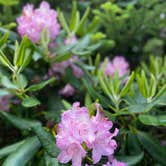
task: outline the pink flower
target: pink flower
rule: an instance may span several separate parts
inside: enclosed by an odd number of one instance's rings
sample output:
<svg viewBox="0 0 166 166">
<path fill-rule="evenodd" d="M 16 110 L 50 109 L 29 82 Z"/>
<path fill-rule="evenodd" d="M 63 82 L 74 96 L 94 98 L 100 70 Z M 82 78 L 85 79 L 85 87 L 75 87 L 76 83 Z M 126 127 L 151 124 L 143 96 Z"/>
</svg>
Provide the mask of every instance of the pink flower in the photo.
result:
<svg viewBox="0 0 166 166">
<path fill-rule="evenodd" d="M 40 41 L 42 32 L 46 27 L 49 33 L 49 38 L 52 39 L 53 39 L 59 34 L 60 30 L 60 26 L 57 20 L 57 12 L 54 10 L 50 8 L 49 4 L 45 1 L 44 1 L 42 2 L 41 2 L 40 6 L 38 9 L 34 9 L 34 6 L 30 4 L 27 4 L 23 9 L 22 14 L 18 19 L 17 17 L 18 28 L 18 32 L 22 37 L 26 35 L 30 38 L 29 39 L 35 43 L 37 43 Z"/>
<path fill-rule="evenodd" d="M 12 96 L 11 95 L 7 95 L 5 96 L 0 96 L 0 110 L 7 111 L 9 111 L 10 105 L 10 100 Z"/>
<path fill-rule="evenodd" d="M 69 84 L 66 84 L 64 88 L 59 91 L 60 95 L 67 97 L 73 96 L 75 92 L 75 90 L 73 86 Z"/>
<path fill-rule="evenodd" d="M 108 161 L 107 163 L 102 165 L 103 166 L 112 166 Z"/>
<path fill-rule="evenodd" d="M 86 152 L 82 147 L 80 144 L 75 143 L 71 143 L 68 147 L 67 145 L 66 148 L 63 148 L 58 157 L 58 160 L 62 163 L 66 163 L 70 161 L 71 159 L 72 161 L 72 166 L 81 166 L 82 158 L 85 157 L 86 153 Z"/>
<path fill-rule="evenodd" d="M 81 68 L 74 64 L 71 64 L 72 71 L 75 77 L 77 78 L 81 78 L 84 74 L 83 70 Z"/>
<path fill-rule="evenodd" d="M 73 104 L 72 109 L 65 112 L 62 115 L 61 123 L 58 126 L 58 130 L 56 138 L 57 138 L 57 145 L 59 148 L 59 149 L 63 151 L 69 148 L 69 149 L 73 149 L 73 144 L 77 144 L 78 146 L 76 147 L 81 147 L 81 144 L 84 142 L 91 143 L 94 141 L 95 137 L 92 127 L 92 125 L 89 114 L 88 113 L 88 109 L 85 107 L 80 107 L 78 102 L 77 102 Z M 72 156 L 72 162 L 74 162 L 73 165 L 74 165 L 76 159 L 80 162 L 80 156 L 84 157 L 85 153 L 86 152 L 82 150 L 84 149 L 79 148 L 80 150 L 81 151 L 77 150 L 74 154 L 76 155 L 72 155 L 74 158 Z M 64 163 L 65 159 L 63 161 L 63 155 L 61 155 L 60 159 L 61 162 Z M 74 166 L 82 166 L 79 164 Z M 70 159 L 68 158 L 70 161 L 71 157 L 70 155 L 70 157 Z"/>
<path fill-rule="evenodd" d="M 82 158 L 85 157 L 86 153 L 85 149 L 83 149 L 82 145 L 85 145 L 90 151 L 92 148 L 92 157 L 94 164 L 95 164 L 100 161 L 101 157 L 104 156 L 109 156 L 114 154 L 114 150 L 116 149 L 117 145 L 116 141 L 112 138 L 115 137 L 118 133 L 118 129 L 115 129 L 114 133 L 109 132 L 113 125 L 112 122 L 105 118 L 103 113 L 100 109 L 100 105 L 96 103 L 97 112 L 95 116 L 90 117 L 88 109 L 85 107 L 80 107 L 80 106 L 79 102 L 75 102 L 77 103 L 74 103 L 71 109 L 67 111 L 65 111 L 62 115 L 61 121 L 58 126 L 57 134 L 56 139 L 57 137 L 57 145 L 61 152 L 58 158 L 61 163 L 66 163 L 72 160 L 73 165 L 75 165 L 80 166 L 81 164 Z"/>
<path fill-rule="evenodd" d="M 125 57 L 120 56 L 116 56 L 112 61 L 108 61 L 105 67 L 105 72 L 106 76 L 114 76 L 115 72 L 117 71 L 120 77 L 123 77 L 128 71 L 129 64 L 128 63 L 124 58 Z"/>
<path fill-rule="evenodd" d="M 65 73 L 65 69 L 69 67 L 72 69 L 73 74 L 76 78 L 80 78 L 82 77 L 84 73 L 80 67 L 79 67 L 75 64 L 74 63 L 80 60 L 78 58 L 77 56 L 72 56 L 69 60 L 57 63 L 54 63 L 51 67 L 48 72 L 49 76 L 51 76 L 55 74 L 55 75 L 57 74 L 64 75 Z"/>
<path fill-rule="evenodd" d="M 100 160 L 103 155 L 105 156 L 109 156 L 113 154 L 115 149 L 117 148 L 117 144 L 115 140 L 113 139 L 112 138 L 116 136 L 118 133 L 118 129 L 114 129 L 116 130 L 112 133 L 110 131 L 113 125 L 111 121 L 104 117 L 104 115 L 100 110 L 100 105 L 98 104 L 96 105 L 97 109 L 97 113 L 96 116 L 92 118 L 92 122 L 94 126 L 95 133 L 96 135 L 95 140 L 92 145 L 89 146 L 92 148 L 92 157 L 94 164 L 95 164 L 100 161 Z"/>
<path fill-rule="evenodd" d="M 10 100 L 12 96 L 13 95 L 7 95 L 5 96 L 0 96 L 0 110 L 5 111 L 9 111 L 10 105 Z"/>
<path fill-rule="evenodd" d="M 115 159 L 113 159 L 112 164 L 112 166 L 127 166 L 127 164 L 123 162 L 118 161 Z"/>
</svg>

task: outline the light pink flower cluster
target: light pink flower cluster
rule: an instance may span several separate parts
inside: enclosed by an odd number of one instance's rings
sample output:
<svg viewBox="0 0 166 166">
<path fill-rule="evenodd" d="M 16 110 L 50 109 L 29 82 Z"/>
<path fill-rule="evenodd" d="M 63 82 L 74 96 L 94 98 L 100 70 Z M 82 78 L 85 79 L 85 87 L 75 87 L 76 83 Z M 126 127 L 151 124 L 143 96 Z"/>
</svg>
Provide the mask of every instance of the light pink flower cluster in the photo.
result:
<svg viewBox="0 0 166 166">
<path fill-rule="evenodd" d="M 0 110 L 5 111 L 9 111 L 10 105 L 10 100 L 12 96 L 11 95 L 7 95 L 5 96 L 0 96 Z"/>
<path fill-rule="evenodd" d="M 49 70 L 48 73 L 49 76 L 58 75 L 56 74 L 64 75 L 65 73 L 65 69 L 69 67 L 73 70 L 72 71 L 73 75 L 77 78 L 81 78 L 82 77 L 84 73 L 82 69 L 75 64 L 75 62 L 79 61 L 79 58 L 76 56 L 72 56 L 69 60 L 58 63 L 53 64 Z"/>
<path fill-rule="evenodd" d="M 42 3 L 41 1 L 40 7 L 36 9 L 34 9 L 34 6 L 30 4 L 28 4 L 23 8 L 22 15 L 18 18 L 17 19 L 18 27 L 18 31 L 21 36 L 27 35 L 32 42 L 37 43 L 40 41 L 42 32 L 46 27 L 48 31 L 50 39 L 53 39 L 59 34 L 60 30 L 60 25 L 57 20 L 57 13 L 55 10 L 51 9 L 48 3 L 44 1 Z"/>
<path fill-rule="evenodd" d="M 72 165 L 75 166 L 81 166 L 82 159 L 86 156 L 86 150 L 84 149 L 92 150 L 92 155 L 93 163 L 95 164 L 99 162 L 102 156 L 108 156 L 108 157 L 113 155 L 117 145 L 116 141 L 112 138 L 115 137 L 118 133 L 118 129 L 116 129 L 112 134 L 109 130 L 113 127 L 113 123 L 106 118 L 105 118 L 103 113 L 100 109 L 100 105 L 96 103 L 97 112 L 95 116 L 90 117 L 88 108 L 84 107 L 80 107 L 80 106 L 79 102 L 75 102 L 77 103 L 74 103 L 71 109 L 67 111 L 62 114 L 61 122 L 59 123 L 57 133 L 56 140 L 57 138 L 57 145 L 61 151 L 58 157 L 58 160 L 62 163 L 68 163 L 71 159 L 72 161 Z"/>
<path fill-rule="evenodd" d="M 114 76 L 115 72 L 117 71 L 119 75 L 119 77 L 123 77 L 128 71 L 129 65 L 127 61 L 126 61 L 124 57 L 120 56 L 116 56 L 111 62 L 110 60 L 106 63 L 105 70 L 104 69 L 106 76 Z"/>
<path fill-rule="evenodd" d="M 64 85 L 66 86 L 62 88 L 59 92 L 59 94 L 65 97 L 69 97 L 74 95 L 75 91 L 74 87 L 68 83 L 69 84 Z"/>
</svg>

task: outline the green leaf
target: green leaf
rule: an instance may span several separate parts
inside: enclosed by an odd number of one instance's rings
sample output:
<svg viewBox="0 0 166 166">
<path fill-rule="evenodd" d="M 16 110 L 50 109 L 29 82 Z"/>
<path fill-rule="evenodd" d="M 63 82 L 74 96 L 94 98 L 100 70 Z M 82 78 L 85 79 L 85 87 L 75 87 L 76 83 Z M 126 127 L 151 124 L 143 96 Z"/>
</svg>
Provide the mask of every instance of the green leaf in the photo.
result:
<svg viewBox="0 0 166 166">
<path fill-rule="evenodd" d="M 2 76 L 1 80 L 1 84 L 5 87 L 9 89 L 18 89 L 16 85 L 11 82 L 8 77 L 4 76 Z"/>
<path fill-rule="evenodd" d="M 42 82 L 38 84 L 32 85 L 26 89 L 29 91 L 37 91 L 43 88 L 49 84 L 53 83 L 55 80 L 54 76 L 53 78 L 50 79 Z"/>
<path fill-rule="evenodd" d="M 157 100 L 155 100 L 158 105 L 166 105 L 166 93 L 164 93 L 159 97 L 158 96 Z"/>
<path fill-rule="evenodd" d="M 41 143 L 49 155 L 53 157 L 57 157 L 59 153 L 59 151 L 55 143 L 55 138 L 53 138 L 51 134 L 47 131 L 45 130 L 40 126 L 32 126 L 33 131 L 36 133 Z"/>
<path fill-rule="evenodd" d="M 79 40 L 75 46 L 73 50 L 74 51 L 79 51 L 85 49 L 87 49 L 89 45 L 90 41 L 90 36 L 89 35 L 85 35 L 87 36 L 83 37 L 83 39 Z"/>
<path fill-rule="evenodd" d="M 75 26 L 76 22 L 77 17 L 76 19 L 77 8 L 77 4 L 76 1 L 73 1 L 72 6 L 72 12 L 70 24 L 70 29 L 73 30 Z"/>
<path fill-rule="evenodd" d="M 24 107 L 33 107 L 39 105 L 40 105 L 40 101 L 37 99 L 33 97 L 25 97 L 27 98 L 23 99 L 22 104 Z"/>
<path fill-rule="evenodd" d="M 13 67 L 11 63 L 3 52 L 0 50 L 0 63 L 7 67 L 12 71 L 13 71 Z"/>
<path fill-rule="evenodd" d="M 18 67 L 21 67 L 21 69 L 25 68 L 25 65 L 26 67 L 29 63 L 31 58 L 32 50 L 33 49 L 29 47 L 32 47 L 32 45 L 30 41 L 26 35 L 22 40 L 20 46 L 16 40 L 15 48 L 16 46 L 15 53 L 13 61 L 14 65 Z"/>
<path fill-rule="evenodd" d="M 64 107 L 66 110 L 71 109 L 72 106 L 67 100 L 63 99 L 62 102 L 64 106 Z"/>
<path fill-rule="evenodd" d="M 41 124 L 40 122 L 31 120 L 24 119 L 10 114 L 3 111 L 0 111 L 0 115 L 2 116 L 15 126 L 17 128 L 21 130 L 31 130 L 32 126 L 40 126 Z"/>
<path fill-rule="evenodd" d="M 10 155 L 9 155 L 5 161 L 2 166 L 25 166 L 27 163 L 34 155 L 40 147 L 40 142 L 37 137 L 33 137 L 28 139 L 20 146 L 19 146 L 17 150 L 15 151 Z"/>
<path fill-rule="evenodd" d="M 140 144 L 136 134 L 132 132 L 128 132 L 127 137 L 127 147 L 128 155 L 134 155 L 142 152 L 141 144 Z"/>
<path fill-rule="evenodd" d="M 0 4 L 6 6 L 12 6 L 18 4 L 20 2 L 17 0 L 7 0 L 3 1 L 5 0 L 0 0 Z"/>
<path fill-rule="evenodd" d="M 9 32 L 6 32 L 0 39 L 0 47 L 2 47 L 7 41 L 9 36 Z"/>
<path fill-rule="evenodd" d="M 159 99 L 161 95 L 162 96 L 165 92 L 166 94 L 166 84 L 164 85 L 163 85 L 161 89 L 159 91 L 155 97 L 155 100 Z"/>
<path fill-rule="evenodd" d="M 26 140 L 19 142 L 5 147 L 1 149 L 0 150 L 0 159 L 10 154 L 10 153 L 14 153 L 12 152 L 16 151 L 16 148 L 17 150 L 19 146 L 20 147 L 25 141 Z"/>
<path fill-rule="evenodd" d="M 21 66 L 19 70 L 20 73 L 30 62 L 32 57 L 33 49 L 29 48 L 26 48 L 24 58 Z"/>
<path fill-rule="evenodd" d="M 116 157 L 119 161 L 123 161 L 123 162 L 127 163 L 127 166 L 134 166 L 140 162 L 143 158 L 144 154 L 143 152 L 140 153 L 135 155 L 129 156 L 116 156 Z"/>
<path fill-rule="evenodd" d="M 44 158 L 45 156 L 45 166 L 59 166 L 59 164 L 57 158 L 54 158 L 50 157 L 46 152 Z"/>
<path fill-rule="evenodd" d="M 62 12 L 59 10 L 58 11 L 58 17 L 60 22 L 62 26 L 66 31 L 69 35 L 70 34 L 70 30 L 68 26 L 64 16 Z"/>
<path fill-rule="evenodd" d="M 166 147 L 161 146 L 158 140 L 157 140 L 150 135 L 147 134 L 143 132 L 139 132 L 138 131 L 137 136 L 139 140 L 142 145 L 151 156 L 156 160 L 162 164 L 165 165 L 166 148 Z"/>
<path fill-rule="evenodd" d="M 18 77 L 17 78 L 15 83 L 19 89 L 23 89 L 22 90 L 27 86 L 28 82 L 25 76 L 21 74 L 20 74 L 16 76 Z"/>
<path fill-rule="evenodd" d="M 77 32 L 78 30 L 78 34 L 81 34 L 83 31 L 84 25 L 90 12 L 90 7 L 88 7 L 85 12 L 79 24 L 78 28 Z"/>
<path fill-rule="evenodd" d="M 0 114 L 10 122 L 16 127 L 22 130 L 26 130 L 33 131 L 38 137 L 42 145 L 50 156 L 55 157 L 58 155 L 59 151 L 55 143 L 55 138 L 47 131 L 43 128 L 40 122 L 36 121 L 29 120 L 17 117 L 18 116 L 11 115 L 8 113 L 0 111 Z"/>
<path fill-rule="evenodd" d="M 7 90 L 3 89 L 0 89 L 0 96 L 5 96 L 10 94 Z"/>
<path fill-rule="evenodd" d="M 75 22 L 73 24 L 74 28 L 73 26 L 74 29 L 70 29 L 74 32 L 72 33 L 76 33 L 77 30 L 79 25 L 80 18 L 80 14 L 77 10 L 75 17 Z"/>
<path fill-rule="evenodd" d="M 139 104 L 134 104 L 129 106 L 128 108 L 128 112 L 133 113 L 138 113 L 147 112 L 151 110 L 155 104 L 156 103 L 137 103 Z"/>
<path fill-rule="evenodd" d="M 52 60 L 55 62 L 60 62 L 66 60 L 67 60 L 71 57 L 70 53 L 71 55 L 71 51 L 75 44 L 70 44 L 72 45 L 64 46 L 66 45 L 58 47 L 57 46 L 56 53 L 58 56 L 57 56 Z"/>
<path fill-rule="evenodd" d="M 134 72 L 132 72 L 132 73 L 127 81 L 127 82 L 123 88 L 120 93 L 120 96 L 125 96 L 129 89 L 133 81 L 135 76 Z"/>
<path fill-rule="evenodd" d="M 139 117 L 138 117 L 141 122 L 146 125 L 159 126 L 166 126 L 166 115 L 154 115 L 156 116 L 148 115 L 139 115 Z"/>
</svg>

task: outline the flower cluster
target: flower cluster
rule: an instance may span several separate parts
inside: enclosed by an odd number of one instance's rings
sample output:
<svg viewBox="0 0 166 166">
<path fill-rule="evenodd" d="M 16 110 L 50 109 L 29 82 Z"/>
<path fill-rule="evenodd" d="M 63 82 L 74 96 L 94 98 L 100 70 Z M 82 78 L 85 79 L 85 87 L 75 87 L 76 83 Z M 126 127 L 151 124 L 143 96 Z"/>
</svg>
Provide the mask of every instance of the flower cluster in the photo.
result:
<svg viewBox="0 0 166 166">
<path fill-rule="evenodd" d="M 123 77 L 128 71 L 129 65 L 127 61 L 126 61 L 124 57 L 120 56 L 116 56 L 112 61 L 108 60 L 106 64 L 104 64 L 105 66 L 105 71 L 104 69 L 106 76 L 114 76 L 115 72 L 117 71 L 119 75 L 119 77 Z"/>
<path fill-rule="evenodd" d="M 48 73 L 49 76 L 60 74 L 60 75 L 64 75 L 65 73 L 65 69 L 69 67 L 73 70 L 72 71 L 73 75 L 77 78 L 81 78 L 83 75 L 84 74 L 81 68 L 76 65 L 75 62 L 79 61 L 79 58 L 76 56 L 72 56 L 69 60 L 57 63 L 54 63 L 49 70 Z"/>
<path fill-rule="evenodd" d="M 51 9 L 48 3 L 44 1 L 42 2 L 41 2 L 40 6 L 38 9 L 34 9 L 34 6 L 30 4 L 28 4 L 23 8 L 22 15 L 17 19 L 18 27 L 18 32 L 22 37 L 25 35 L 27 35 L 32 42 L 37 43 L 40 41 L 42 32 L 45 28 L 47 28 L 49 35 L 50 39 L 53 39 L 59 34 L 60 30 L 60 26 L 57 20 L 57 13 L 55 10 Z"/>
<path fill-rule="evenodd" d="M 113 156 L 115 150 L 117 146 L 117 145 L 116 141 L 112 138 L 114 137 L 118 134 L 118 130 L 117 127 L 113 133 L 110 132 L 110 130 L 113 126 L 113 123 L 106 118 L 105 118 L 103 113 L 100 109 L 100 105 L 96 103 L 97 112 L 95 116 L 90 117 L 88 108 L 84 107 L 80 107 L 80 106 L 79 102 L 75 102 L 77 103 L 74 103 L 71 109 L 63 113 L 62 116 L 61 121 L 58 126 L 57 135 L 56 137 L 57 145 L 61 151 L 58 157 L 58 160 L 62 163 L 68 163 L 71 159 L 72 161 L 72 165 L 75 166 L 81 166 L 82 158 L 86 157 L 86 150 L 92 150 L 92 155 L 93 163 L 95 164 L 99 162 L 102 156 L 109 156 L 107 157 Z"/>
<path fill-rule="evenodd" d="M 74 95 L 75 91 L 74 87 L 70 84 L 68 82 L 59 92 L 59 94 L 65 97 L 69 97 Z"/>
</svg>

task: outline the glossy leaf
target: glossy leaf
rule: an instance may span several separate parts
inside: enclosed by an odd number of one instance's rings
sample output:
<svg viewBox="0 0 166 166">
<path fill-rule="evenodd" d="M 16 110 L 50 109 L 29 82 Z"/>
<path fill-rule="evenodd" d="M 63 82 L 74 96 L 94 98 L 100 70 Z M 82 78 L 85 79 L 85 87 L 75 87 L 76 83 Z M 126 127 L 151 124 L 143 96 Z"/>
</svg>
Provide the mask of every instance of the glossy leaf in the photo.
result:
<svg viewBox="0 0 166 166">
<path fill-rule="evenodd" d="M 54 76 L 53 78 L 50 79 L 42 82 L 38 84 L 32 85 L 26 89 L 29 91 L 37 91 L 42 89 L 49 84 L 53 83 L 55 80 Z"/>
<path fill-rule="evenodd" d="M 40 101 L 37 99 L 33 97 L 25 97 L 27 98 L 23 99 L 22 104 L 24 107 L 33 107 L 39 105 L 40 105 Z"/>
<path fill-rule="evenodd" d="M 21 74 L 19 74 L 18 76 L 17 74 L 17 78 L 15 82 L 15 83 L 19 89 L 23 89 L 27 86 L 28 82 L 25 76 Z"/>
<path fill-rule="evenodd" d="M 142 123 L 146 125 L 159 126 L 166 126 L 166 115 L 154 115 L 156 116 L 148 115 L 139 115 L 139 119 Z"/>
<path fill-rule="evenodd" d="M 13 67 L 11 63 L 6 56 L 2 51 L 1 49 L 0 51 L 0 63 L 7 67 L 11 70 L 13 71 Z"/>
<path fill-rule="evenodd" d="M 11 154 L 10 154 L 2 165 L 3 166 L 25 166 L 27 163 L 34 155 L 40 147 L 40 142 L 37 137 L 34 137 L 30 138 L 26 140 L 25 141 L 22 145 L 18 147 L 16 151 L 15 151 Z"/>
<path fill-rule="evenodd" d="M 5 33 L 0 39 L 0 47 L 2 47 L 7 41 L 9 36 L 9 32 Z"/>
<path fill-rule="evenodd" d="M 26 140 L 19 142 L 5 147 L 0 149 L 0 159 L 10 154 L 10 153 L 14 153 L 13 152 L 17 150 L 15 149 L 18 149 L 25 141 Z"/>
<path fill-rule="evenodd" d="M 16 127 L 19 129 L 23 130 L 27 130 L 32 131 L 37 135 L 42 145 L 50 156 L 54 157 L 58 157 L 57 156 L 59 152 L 57 147 L 55 143 L 55 138 L 53 138 L 51 134 L 43 128 L 40 122 L 36 121 L 29 120 L 21 118 L 18 117 L 5 112 L 0 111 L 0 114 L 10 122 Z"/>
<path fill-rule="evenodd" d="M 139 132 L 138 131 L 137 136 L 139 140 L 142 145 L 151 156 L 156 160 L 162 164 L 165 165 L 166 147 L 162 147 L 159 142 L 159 141 L 155 139 L 150 135 L 147 134 L 143 132 Z"/>
<path fill-rule="evenodd" d="M 123 88 L 120 93 L 121 96 L 125 96 L 129 89 L 133 81 L 135 76 L 135 75 L 133 71 L 125 84 L 125 86 Z"/>
<path fill-rule="evenodd" d="M 4 76 L 1 78 L 1 84 L 5 87 L 9 89 L 18 89 L 16 85 L 11 82 L 8 77 Z"/>
<path fill-rule="evenodd" d="M 57 158 L 50 157 L 46 152 L 44 158 L 45 156 L 45 166 L 60 166 L 58 162 Z"/>
<path fill-rule="evenodd" d="M 134 166 L 140 162 L 143 158 L 144 157 L 144 153 L 142 151 L 141 153 L 133 155 L 134 156 L 117 156 L 115 157 L 119 160 L 117 161 L 122 161 L 126 163 L 127 163 L 128 166 Z"/>
<path fill-rule="evenodd" d="M 12 115 L 6 112 L 2 111 L 0 111 L 0 115 L 4 117 L 6 119 L 16 127 L 21 130 L 31 130 L 32 126 L 40 126 L 41 124 L 41 123 L 37 121 L 29 120 L 18 117 L 14 115 Z"/>
<path fill-rule="evenodd" d="M 47 131 L 45 130 L 40 126 L 32 126 L 33 131 L 35 132 L 39 139 L 41 143 L 49 155 L 53 157 L 57 157 L 59 152 L 59 151 L 55 143 L 55 138 L 53 138 L 51 134 Z"/>
</svg>

